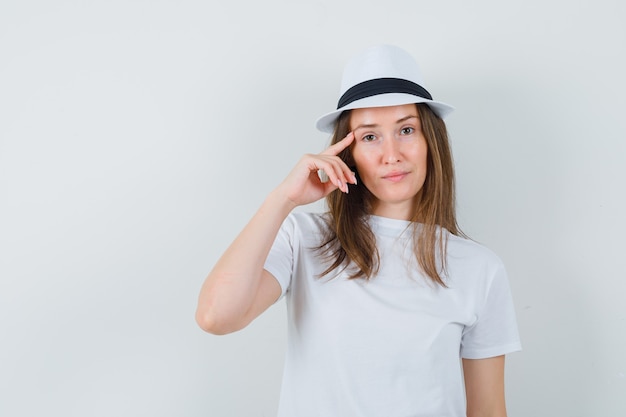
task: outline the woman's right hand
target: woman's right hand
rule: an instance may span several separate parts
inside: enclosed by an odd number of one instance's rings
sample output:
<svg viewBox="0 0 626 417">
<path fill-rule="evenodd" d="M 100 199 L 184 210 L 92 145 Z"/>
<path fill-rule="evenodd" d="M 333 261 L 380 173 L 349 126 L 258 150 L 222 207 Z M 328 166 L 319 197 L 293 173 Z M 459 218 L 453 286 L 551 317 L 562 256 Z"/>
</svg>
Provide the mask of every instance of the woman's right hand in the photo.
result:
<svg viewBox="0 0 626 417">
<path fill-rule="evenodd" d="M 305 154 L 277 189 L 295 206 L 305 205 L 320 200 L 339 187 L 342 192 L 348 193 L 348 183 L 356 184 L 356 176 L 344 162 L 337 156 L 353 142 L 354 135 L 351 131 L 345 138 L 318 154 Z M 317 174 L 321 169 L 327 177 L 328 181 L 323 182 Z"/>
</svg>

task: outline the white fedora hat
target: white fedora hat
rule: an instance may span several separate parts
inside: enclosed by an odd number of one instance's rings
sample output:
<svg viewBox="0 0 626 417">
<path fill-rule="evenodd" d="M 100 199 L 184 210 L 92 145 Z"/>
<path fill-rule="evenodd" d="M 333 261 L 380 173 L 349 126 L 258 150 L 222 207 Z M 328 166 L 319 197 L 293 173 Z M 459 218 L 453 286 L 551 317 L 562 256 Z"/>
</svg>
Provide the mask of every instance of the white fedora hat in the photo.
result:
<svg viewBox="0 0 626 417">
<path fill-rule="evenodd" d="M 431 95 L 425 88 L 419 67 L 413 57 L 404 50 L 398 47 L 390 45 L 379 45 L 367 49 L 352 59 L 345 67 L 341 83 L 340 98 L 338 102 L 337 109 L 320 117 L 316 123 L 316 128 L 323 132 L 332 133 L 334 129 L 334 123 L 342 112 L 346 110 L 361 108 L 391 106 L 415 103 L 426 103 L 439 117 L 443 118 L 455 109 L 444 103 L 433 100 Z"/>
</svg>

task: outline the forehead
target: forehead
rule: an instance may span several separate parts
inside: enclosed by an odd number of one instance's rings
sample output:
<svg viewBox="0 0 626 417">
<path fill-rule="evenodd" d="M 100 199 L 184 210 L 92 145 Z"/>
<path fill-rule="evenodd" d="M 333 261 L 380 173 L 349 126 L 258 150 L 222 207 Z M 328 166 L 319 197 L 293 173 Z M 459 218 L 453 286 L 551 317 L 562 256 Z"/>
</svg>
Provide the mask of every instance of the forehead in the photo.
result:
<svg viewBox="0 0 626 417">
<path fill-rule="evenodd" d="M 406 105 L 353 109 L 350 116 L 350 125 L 353 129 L 361 125 L 376 125 L 395 124 L 412 116 L 419 118 L 417 108 L 415 104 L 406 104 Z"/>
</svg>

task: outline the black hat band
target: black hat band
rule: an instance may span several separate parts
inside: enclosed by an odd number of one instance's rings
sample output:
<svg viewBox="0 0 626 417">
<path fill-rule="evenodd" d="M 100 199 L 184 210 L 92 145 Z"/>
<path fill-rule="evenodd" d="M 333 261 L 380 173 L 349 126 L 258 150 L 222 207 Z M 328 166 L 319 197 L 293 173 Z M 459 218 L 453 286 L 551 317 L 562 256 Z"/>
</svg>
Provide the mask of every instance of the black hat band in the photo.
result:
<svg viewBox="0 0 626 417">
<path fill-rule="evenodd" d="M 380 78 L 365 81 L 355 85 L 346 91 L 339 100 L 337 107 L 339 109 L 357 100 L 372 96 L 389 93 L 405 93 L 421 97 L 429 100 L 433 100 L 431 94 L 423 87 L 411 81 L 395 78 Z"/>
</svg>

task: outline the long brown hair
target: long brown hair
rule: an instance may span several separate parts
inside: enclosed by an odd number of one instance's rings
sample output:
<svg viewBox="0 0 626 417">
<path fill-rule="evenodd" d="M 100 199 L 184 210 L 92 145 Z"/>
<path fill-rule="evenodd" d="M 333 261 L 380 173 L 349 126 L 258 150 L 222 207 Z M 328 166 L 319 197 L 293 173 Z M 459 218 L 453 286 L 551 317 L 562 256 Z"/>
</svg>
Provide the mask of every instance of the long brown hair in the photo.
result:
<svg viewBox="0 0 626 417">
<path fill-rule="evenodd" d="M 447 243 L 445 229 L 454 235 L 465 236 L 457 224 L 455 208 L 455 185 L 453 160 L 445 123 L 426 104 L 416 104 L 422 129 L 428 145 L 426 178 L 422 188 L 416 210 L 411 219 L 414 254 L 422 271 L 436 283 L 446 287 L 443 277 L 446 272 L 446 253 Z M 328 229 L 320 249 L 323 257 L 331 262 L 329 267 L 321 274 L 323 276 L 338 268 L 342 269 L 352 266 L 349 277 L 369 279 L 378 272 L 380 260 L 375 237 L 368 224 L 368 217 L 375 197 L 359 180 L 357 186 L 351 186 L 349 195 L 337 190 L 330 193 L 326 198 L 330 216 Z M 350 111 L 346 111 L 338 118 L 331 143 L 336 143 L 345 137 L 350 131 Z M 350 148 L 346 148 L 339 156 L 358 175 Z"/>
</svg>

